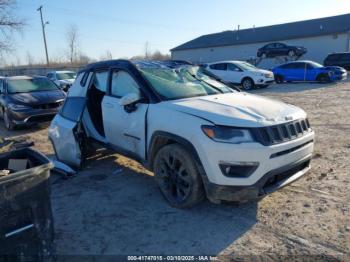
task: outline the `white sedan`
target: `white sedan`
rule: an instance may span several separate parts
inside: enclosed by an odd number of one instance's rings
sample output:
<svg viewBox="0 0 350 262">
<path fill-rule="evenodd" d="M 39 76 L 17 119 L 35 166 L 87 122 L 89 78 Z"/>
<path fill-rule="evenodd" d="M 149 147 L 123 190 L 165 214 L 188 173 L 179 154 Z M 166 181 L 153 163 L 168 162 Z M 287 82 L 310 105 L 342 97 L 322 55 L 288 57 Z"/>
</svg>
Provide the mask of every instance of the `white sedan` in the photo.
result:
<svg viewBox="0 0 350 262">
<path fill-rule="evenodd" d="M 260 69 L 256 67 L 249 63 L 242 61 L 224 61 L 207 64 L 205 66 L 206 70 L 207 70 L 218 77 L 223 81 L 229 83 L 237 84 L 241 85 L 243 89 L 248 90 L 252 89 L 256 87 L 260 87 L 265 88 L 270 84 L 274 82 L 274 77 L 273 72 L 266 70 Z"/>
</svg>

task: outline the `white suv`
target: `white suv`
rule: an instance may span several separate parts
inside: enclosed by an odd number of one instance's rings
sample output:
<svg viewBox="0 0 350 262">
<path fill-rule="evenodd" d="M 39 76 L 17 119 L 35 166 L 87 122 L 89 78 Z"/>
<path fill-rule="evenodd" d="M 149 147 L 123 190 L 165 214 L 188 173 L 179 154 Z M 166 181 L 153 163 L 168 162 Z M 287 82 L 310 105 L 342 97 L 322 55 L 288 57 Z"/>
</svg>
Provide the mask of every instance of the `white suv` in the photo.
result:
<svg viewBox="0 0 350 262">
<path fill-rule="evenodd" d="M 72 71 L 52 71 L 47 74 L 47 77 L 51 80 L 62 89 L 67 92 L 75 80 L 76 76 L 76 73 Z"/>
<path fill-rule="evenodd" d="M 266 70 L 260 69 L 254 66 L 249 63 L 242 61 L 225 61 L 221 62 L 212 63 L 204 65 L 207 70 L 218 77 L 224 82 L 229 83 L 237 84 L 241 85 L 243 89 L 248 90 L 252 89 L 256 87 L 265 88 L 269 85 L 274 82 L 274 76 L 272 72 Z"/>
<path fill-rule="evenodd" d="M 234 90 L 208 76 L 202 68 L 174 62 L 159 62 L 112 60 L 89 65 L 78 74 L 77 80 L 71 88 L 61 112 L 54 118 L 49 129 L 49 137 L 53 144 L 57 159 L 73 167 L 81 167 L 85 157 L 85 148 L 89 143 L 96 142 L 143 163 L 149 170 L 153 171 L 161 191 L 172 206 L 183 208 L 192 206 L 206 197 L 213 202 L 228 201 L 246 201 L 259 198 L 280 188 L 301 177 L 308 171 L 314 145 L 314 133 L 303 110 L 295 106 Z"/>
</svg>

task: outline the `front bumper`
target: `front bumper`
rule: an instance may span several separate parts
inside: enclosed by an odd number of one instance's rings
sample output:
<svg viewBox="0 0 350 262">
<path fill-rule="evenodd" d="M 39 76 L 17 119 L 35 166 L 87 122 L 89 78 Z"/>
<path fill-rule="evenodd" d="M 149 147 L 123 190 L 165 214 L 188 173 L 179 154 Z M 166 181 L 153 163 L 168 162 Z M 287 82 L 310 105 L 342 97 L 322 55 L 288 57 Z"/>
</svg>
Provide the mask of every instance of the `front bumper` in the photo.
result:
<svg viewBox="0 0 350 262">
<path fill-rule="evenodd" d="M 27 125 L 39 123 L 50 122 L 58 112 L 60 108 L 55 108 L 51 109 L 41 109 L 19 110 L 17 111 L 9 109 L 9 115 L 11 118 L 13 123 L 17 125 Z"/>
<path fill-rule="evenodd" d="M 209 180 L 204 178 L 204 183 L 208 199 L 213 202 L 223 201 L 238 202 L 245 202 L 255 200 L 261 198 L 282 188 L 297 180 L 307 173 L 310 169 L 311 154 L 291 164 L 289 164 L 273 170 L 267 173 L 262 177 L 255 184 L 248 186 L 227 186 L 219 185 L 209 182 Z"/>
<path fill-rule="evenodd" d="M 220 143 L 207 139 L 201 139 L 201 143 L 196 144 L 200 159 L 209 182 L 217 185 L 228 186 L 241 186 L 248 187 L 257 183 L 261 178 L 272 170 L 295 163 L 308 156 L 312 155 L 314 147 L 314 138 L 315 134 L 312 130 L 311 132 L 287 142 L 269 146 L 265 146 L 259 143 L 250 143 L 234 144 Z M 249 175 L 235 176 L 228 176 L 222 173 L 221 163 L 230 163 L 234 165 L 245 165 L 258 164 L 257 168 Z"/>
<path fill-rule="evenodd" d="M 343 72 L 342 74 L 336 74 L 332 76 L 332 80 L 335 81 L 339 81 L 346 80 L 348 75 L 347 72 Z"/>
<path fill-rule="evenodd" d="M 270 78 L 271 77 L 267 78 L 261 78 L 257 79 L 255 85 L 258 86 L 263 86 L 268 85 L 274 83 L 274 81 L 275 81 L 273 76 Z"/>
</svg>

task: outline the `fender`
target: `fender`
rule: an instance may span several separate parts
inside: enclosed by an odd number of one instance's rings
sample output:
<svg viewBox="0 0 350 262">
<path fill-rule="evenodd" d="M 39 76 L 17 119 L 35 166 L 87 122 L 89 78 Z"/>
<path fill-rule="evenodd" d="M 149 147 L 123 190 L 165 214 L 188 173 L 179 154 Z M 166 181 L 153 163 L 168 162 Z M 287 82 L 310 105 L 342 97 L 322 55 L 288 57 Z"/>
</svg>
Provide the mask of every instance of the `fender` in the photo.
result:
<svg viewBox="0 0 350 262">
<path fill-rule="evenodd" d="M 148 157 L 147 162 L 147 166 L 151 169 L 149 170 L 153 171 L 153 164 L 155 156 L 159 149 L 166 145 L 174 143 L 177 143 L 183 146 L 193 155 L 195 159 L 201 167 L 203 167 L 197 151 L 192 143 L 186 139 L 177 135 L 163 131 L 155 131 L 152 135 L 147 154 Z"/>
</svg>

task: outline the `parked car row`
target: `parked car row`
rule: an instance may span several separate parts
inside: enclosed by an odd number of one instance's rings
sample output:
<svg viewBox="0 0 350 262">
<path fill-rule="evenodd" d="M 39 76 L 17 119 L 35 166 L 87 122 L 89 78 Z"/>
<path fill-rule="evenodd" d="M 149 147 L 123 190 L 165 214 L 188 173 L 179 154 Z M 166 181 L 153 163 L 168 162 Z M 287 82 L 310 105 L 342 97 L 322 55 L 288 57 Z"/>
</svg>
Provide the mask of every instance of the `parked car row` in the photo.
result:
<svg viewBox="0 0 350 262">
<path fill-rule="evenodd" d="M 49 72 L 48 77 L 40 76 L 25 76 L 3 77 L 0 78 L 0 118 L 2 118 L 5 126 L 8 130 L 12 130 L 17 126 L 29 125 L 49 121 L 56 115 L 62 105 L 66 97 L 66 93 L 73 82 L 76 76 L 74 72 L 66 71 L 57 71 L 55 72 Z"/>
<path fill-rule="evenodd" d="M 316 82 L 325 83 L 345 80 L 348 76 L 346 69 L 339 66 L 330 66 L 332 60 L 335 62 L 335 55 L 331 55 L 326 60 L 328 65 L 324 66 L 316 62 L 305 60 L 288 62 L 280 65 L 272 69 L 271 71 L 260 69 L 247 62 L 241 61 L 221 61 L 202 65 L 206 70 L 215 75 L 224 82 L 236 85 L 240 85 L 245 90 L 249 90 L 255 88 L 265 88 L 274 82 L 278 83 L 299 81 L 308 82 Z"/>
</svg>

